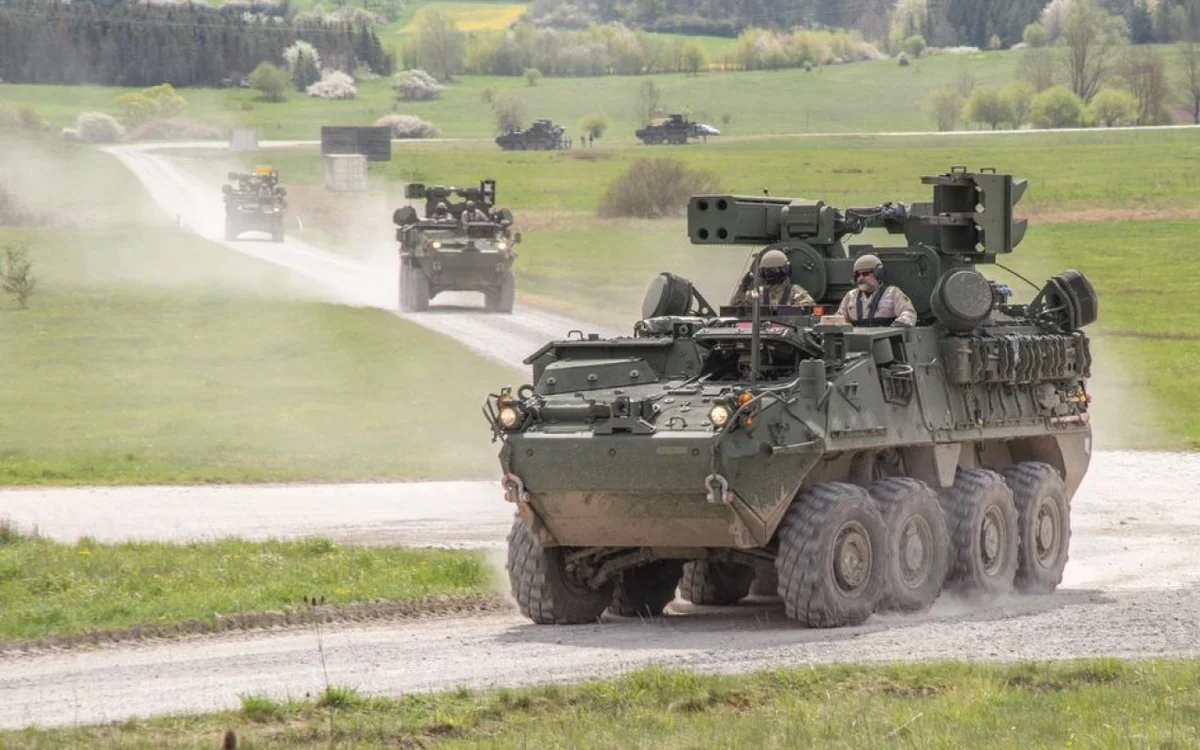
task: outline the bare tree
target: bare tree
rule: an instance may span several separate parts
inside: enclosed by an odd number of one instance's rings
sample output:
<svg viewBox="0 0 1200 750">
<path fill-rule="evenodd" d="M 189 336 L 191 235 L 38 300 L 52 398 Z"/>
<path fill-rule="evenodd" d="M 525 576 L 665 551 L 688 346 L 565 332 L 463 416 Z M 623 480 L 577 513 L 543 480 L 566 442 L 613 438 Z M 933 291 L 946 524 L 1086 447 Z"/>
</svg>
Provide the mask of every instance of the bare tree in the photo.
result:
<svg viewBox="0 0 1200 750">
<path fill-rule="evenodd" d="M 1090 101 L 1116 63 L 1116 51 L 1122 45 L 1124 34 L 1123 23 L 1096 4 L 1094 0 L 1072 0 L 1067 10 L 1062 37 L 1068 52 L 1067 63 L 1071 90 L 1086 102 Z"/>
<path fill-rule="evenodd" d="M 1040 92 L 1054 86 L 1058 79 L 1060 63 L 1057 49 L 1045 47 L 1025 49 L 1018 64 L 1018 76 L 1031 84 L 1036 92 Z"/>
<path fill-rule="evenodd" d="M 662 111 L 662 89 L 652 80 L 646 80 L 639 88 L 635 112 L 641 124 L 645 125 Z"/>
<path fill-rule="evenodd" d="M 1171 96 L 1165 61 L 1162 55 L 1149 45 L 1137 45 L 1129 48 L 1125 57 L 1123 73 L 1129 89 L 1136 99 L 1138 108 L 1137 125 L 1168 124 L 1171 120 L 1168 104 Z"/>
<path fill-rule="evenodd" d="M 1200 44 L 1197 43 L 1198 31 L 1195 26 L 1190 25 L 1185 31 L 1183 39 L 1179 44 L 1180 62 L 1183 74 L 1181 78 L 1182 87 L 1192 114 L 1194 124 L 1200 124 Z"/>
</svg>

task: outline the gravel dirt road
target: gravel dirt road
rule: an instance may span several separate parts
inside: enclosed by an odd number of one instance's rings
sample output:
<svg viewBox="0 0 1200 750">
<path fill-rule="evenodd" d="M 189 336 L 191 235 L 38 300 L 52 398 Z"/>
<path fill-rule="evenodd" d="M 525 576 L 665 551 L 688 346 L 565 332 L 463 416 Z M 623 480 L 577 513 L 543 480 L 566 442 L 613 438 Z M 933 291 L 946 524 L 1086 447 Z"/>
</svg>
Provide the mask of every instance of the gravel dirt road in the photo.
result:
<svg viewBox="0 0 1200 750">
<path fill-rule="evenodd" d="M 833 631 L 804 630 L 784 622 L 781 607 L 769 603 L 697 610 L 676 602 L 669 616 L 647 622 L 613 619 L 594 627 L 538 627 L 511 613 L 390 625 L 342 626 L 217 636 L 37 655 L 0 657 L 0 727 L 120 720 L 132 716 L 236 707 L 240 693 L 261 692 L 282 697 L 315 694 L 329 681 L 387 695 L 465 685 L 483 687 L 610 675 L 651 663 L 707 670 L 738 671 L 788 664 L 954 658 L 1005 660 L 1100 656 L 1175 656 L 1200 654 L 1200 501 L 1200 457 L 1188 454 L 1100 452 L 1072 505 L 1074 536 L 1063 588 L 1048 597 L 1014 597 L 982 607 L 944 598 L 929 614 L 907 617 L 872 617 L 864 626 Z M 0 514 L 22 523 L 38 523 L 46 533 L 67 540 L 88 529 L 105 537 L 183 539 L 220 533 L 308 533 L 328 528 L 347 540 L 361 534 L 373 542 L 502 545 L 510 511 L 490 483 L 342 486 L 31 490 L 0 492 Z"/>
</svg>

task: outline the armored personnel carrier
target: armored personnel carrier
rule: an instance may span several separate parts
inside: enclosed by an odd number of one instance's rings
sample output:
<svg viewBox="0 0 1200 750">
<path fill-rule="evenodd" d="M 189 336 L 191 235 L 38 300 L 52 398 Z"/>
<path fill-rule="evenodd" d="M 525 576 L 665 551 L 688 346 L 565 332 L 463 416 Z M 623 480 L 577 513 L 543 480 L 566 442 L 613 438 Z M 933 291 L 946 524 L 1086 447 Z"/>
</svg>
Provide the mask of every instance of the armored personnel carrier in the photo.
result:
<svg viewBox="0 0 1200 750">
<path fill-rule="evenodd" d="M 223 186 L 225 210 L 225 225 L 224 236 L 227 241 L 235 240 L 245 231 L 260 231 L 270 233 L 274 242 L 282 242 L 284 238 L 284 218 L 287 205 L 285 188 L 278 184 L 278 172 L 270 166 L 260 165 L 251 173 L 230 172 L 227 179 L 236 184 Z"/>
<path fill-rule="evenodd" d="M 471 291 L 483 293 L 487 310 L 511 314 L 515 295 L 515 277 L 512 267 L 517 256 L 513 247 L 522 240 L 520 232 L 512 232 L 513 216 L 507 208 L 495 209 L 495 180 L 481 181 L 477 189 L 409 183 L 405 189 L 406 199 L 426 201 L 422 218 L 412 206 L 401 207 L 393 213 L 400 258 L 399 296 L 401 311 L 426 311 L 432 298 L 445 291 Z"/>
<path fill-rule="evenodd" d="M 700 138 L 706 139 L 711 135 L 720 135 L 720 131 L 715 127 L 687 120 L 683 114 L 672 114 L 665 117 L 652 119 L 646 126 L 635 131 L 635 136 L 648 145 L 665 144 L 686 144 L 689 139 Z"/>
<path fill-rule="evenodd" d="M 548 119 L 539 119 L 532 122 L 530 126 L 523 130 L 510 130 L 494 139 L 503 150 L 545 150 L 566 149 L 570 147 L 570 143 L 565 134 L 564 128 L 554 124 Z"/>
<path fill-rule="evenodd" d="M 507 572 L 522 613 L 537 623 L 589 623 L 604 613 L 658 615 L 676 594 L 697 604 L 735 603 L 756 586 L 781 597 L 788 617 L 811 627 L 854 626 L 878 610 L 920 611 L 930 607 L 946 585 L 969 595 L 1053 591 L 1061 580 L 1070 542 L 1070 502 L 1088 467 L 1092 447 L 1087 386 L 1091 363 L 1089 340 L 1081 329 L 1097 318 L 1097 297 L 1084 275 L 1072 269 L 1050 278 L 1028 304 L 1013 303 L 1009 288 L 979 271 L 1019 245 L 1027 225 L 1012 214 L 1027 184 L 1004 173 L 958 169 L 920 179 L 932 188 L 932 202 L 838 209 L 819 200 L 723 195 L 694 195 L 687 208 L 691 243 L 756 245 L 753 264 L 773 248 L 787 253 L 792 281 L 812 293 L 814 307 L 768 307 L 753 293 L 747 306 L 713 308 L 687 280 L 666 272 L 652 282 L 632 336 L 607 339 L 592 335 L 551 342 L 528 358 L 531 383 L 490 396 L 484 410 L 500 448 L 504 492 L 517 510 L 509 540 Z M 854 260 L 870 251 L 883 261 L 875 273 L 910 296 L 919 318 L 912 327 L 855 327 L 833 312 L 853 283 Z M 849 242 L 868 228 L 903 237 L 904 243 L 880 247 Z"/>
</svg>

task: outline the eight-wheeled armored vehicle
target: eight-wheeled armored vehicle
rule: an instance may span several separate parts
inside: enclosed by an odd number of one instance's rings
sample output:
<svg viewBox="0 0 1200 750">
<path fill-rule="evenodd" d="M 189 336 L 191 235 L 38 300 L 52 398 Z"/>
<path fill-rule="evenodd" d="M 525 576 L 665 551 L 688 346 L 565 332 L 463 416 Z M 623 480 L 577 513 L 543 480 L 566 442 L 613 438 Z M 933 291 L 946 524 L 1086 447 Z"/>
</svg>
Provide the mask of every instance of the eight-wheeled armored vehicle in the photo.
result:
<svg viewBox="0 0 1200 750">
<path fill-rule="evenodd" d="M 260 165 L 251 173 L 230 172 L 227 179 L 236 184 L 223 186 L 225 210 L 225 225 L 224 236 L 226 240 L 234 240 L 245 231 L 261 231 L 270 233 L 274 242 L 282 242 L 284 238 L 284 221 L 287 204 L 286 189 L 278 184 L 278 172 L 270 166 Z"/>
<path fill-rule="evenodd" d="M 445 291 L 476 291 L 484 294 L 486 308 L 490 311 L 512 313 L 515 293 L 515 276 L 512 267 L 517 255 L 513 248 L 521 239 L 521 233 L 513 231 L 513 215 L 507 208 L 495 209 L 495 181 L 487 178 L 476 189 L 411 183 L 405 187 L 405 198 L 425 201 L 423 218 L 412 205 L 401 207 L 393 213 L 400 258 L 399 295 L 401 311 L 426 311 L 432 298 Z"/>
<path fill-rule="evenodd" d="M 635 131 L 635 136 L 648 145 L 665 144 L 686 144 L 690 138 L 702 138 L 706 140 L 709 135 L 720 135 L 720 131 L 714 127 L 697 122 L 689 121 L 683 114 L 672 114 L 665 117 L 652 119 L 646 126 Z"/>
<path fill-rule="evenodd" d="M 1011 289 L 979 272 L 1021 242 L 1027 224 L 1012 213 L 1027 184 L 1003 173 L 957 169 L 921 180 L 932 187 L 932 202 L 840 209 L 819 200 L 723 195 L 694 195 L 687 208 L 691 243 L 758 245 L 752 261 L 777 248 L 790 259 L 791 280 L 812 293 L 813 307 L 769 307 L 754 293 L 743 306 L 714 309 L 687 280 L 666 272 L 653 280 L 632 336 L 607 339 L 591 335 L 550 342 L 529 357 L 531 383 L 490 396 L 484 409 L 500 449 L 504 492 L 517 509 L 507 551 L 511 588 L 522 612 L 538 624 L 594 622 L 606 610 L 621 615 L 658 615 L 676 594 L 697 604 L 733 604 L 755 587 L 778 594 L 789 617 L 811 627 L 854 626 L 878 610 L 918 611 L 929 608 L 945 587 L 985 597 L 1012 590 L 1050 593 L 1061 581 L 1070 539 L 1070 502 L 1090 463 L 1090 341 L 1081 329 L 1097 317 L 1097 295 L 1082 273 L 1071 269 L 1048 280 L 1027 305 L 1011 302 Z M 875 274 L 910 296 L 919 318 L 912 327 L 853 326 L 835 311 L 853 281 L 854 260 L 868 253 L 880 258 Z M 868 228 L 903 236 L 905 243 L 879 247 L 848 242 Z"/>
<path fill-rule="evenodd" d="M 503 150 L 547 150 L 566 149 L 570 148 L 570 143 L 565 134 L 564 127 L 553 124 L 550 119 L 537 119 L 532 122 L 529 127 L 523 130 L 510 130 L 494 139 Z"/>
</svg>

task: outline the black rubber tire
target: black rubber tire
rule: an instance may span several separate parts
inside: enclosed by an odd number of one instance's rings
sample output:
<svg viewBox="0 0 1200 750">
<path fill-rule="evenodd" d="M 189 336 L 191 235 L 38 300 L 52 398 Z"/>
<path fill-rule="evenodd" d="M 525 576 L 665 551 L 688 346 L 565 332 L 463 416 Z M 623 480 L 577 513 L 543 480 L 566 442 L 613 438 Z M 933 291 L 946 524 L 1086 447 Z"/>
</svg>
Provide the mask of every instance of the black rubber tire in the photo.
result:
<svg viewBox="0 0 1200 750">
<path fill-rule="evenodd" d="M 411 307 L 412 311 L 421 312 L 428 310 L 431 295 L 429 278 L 421 269 L 417 268 L 411 271 L 411 280 L 410 287 L 412 291 L 412 300 Z"/>
<path fill-rule="evenodd" d="M 943 494 L 942 501 L 951 541 L 951 563 L 946 586 L 962 594 L 988 597 L 1001 595 L 1013 590 L 1018 556 L 1018 538 L 1017 515 L 1011 491 L 1000 474 L 989 469 L 958 469 L 954 485 Z M 997 534 L 989 553 L 985 540 L 985 524 Z"/>
<path fill-rule="evenodd" d="M 844 483 L 823 483 L 805 492 L 789 507 L 779 527 L 776 567 L 779 578 L 779 591 L 788 617 L 813 629 L 860 625 L 878 609 L 885 587 L 887 561 L 887 535 L 879 509 L 864 488 Z M 845 569 L 837 565 L 840 542 L 852 542 L 855 546 L 843 552 L 843 561 L 856 548 L 859 553 L 855 558 L 866 563 L 866 571 Z M 840 583 L 839 569 L 843 576 L 853 575 L 860 580 Z"/>
<path fill-rule="evenodd" d="M 596 622 L 613 601 L 614 586 L 610 584 L 594 589 L 572 582 L 564 570 L 562 548 L 541 548 L 520 517 L 516 516 L 508 538 L 508 550 L 507 569 L 512 593 L 522 614 L 537 624 L 580 624 Z"/>
<path fill-rule="evenodd" d="M 515 275 L 510 269 L 502 279 L 501 284 L 495 298 L 493 309 L 497 312 L 504 313 L 511 313 L 515 300 Z"/>
<path fill-rule="evenodd" d="M 736 563 L 715 562 L 704 560 L 696 560 L 685 563 L 679 587 L 681 597 L 685 600 L 698 605 L 731 605 L 748 595 L 754 576 L 754 568 Z"/>
<path fill-rule="evenodd" d="M 677 560 L 659 560 L 622 572 L 615 586 L 612 603 L 609 608 L 609 612 L 615 615 L 630 617 L 655 617 L 661 615 L 665 607 L 673 601 L 682 575 L 683 563 Z"/>
<path fill-rule="evenodd" d="M 896 477 L 877 482 L 869 488 L 869 493 L 878 507 L 885 526 L 888 542 L 888 564 L 885 570 L 886 579 L 884 593 L 880 605 L 881 611 L 918 612 L 928 610 L 940 594 L 949 569 L 950 541 L 945 516 L 937 495 L 928 485 L 915 479 Z M 916 560 L 912 559 L 914 554 L 921 556 Z"/>
<path fill-rule="evenodd" d="M 1024 593 L 1047 594 L 1053 592 L 1061 582 L 1068 559 L 1071 534 L 1070 521 L 1070 507 L 1066 485 L 1056 469 L 1048 464 L 1037 462 L 1023 462 L 1003 470 L 1003 476 L 1013 495 L 1020 541 L 1014 587 Z M 1038 532 L 1047 532 L 1051 539 L 1047 540 Z"/>
<path fill-rule="evenodd" d="M 225 223 L 224 235 L 225 241 L 234 241 L 238 234 L 235 227 L 228 219 Z"/>
<path fill-rule="evenodd" d="M 413 272 L 410 264 L 401 258 L 398 286 L 398 294 L 399 308 L 401 312 L 413 312 L 412 301 L 412 278 Z"/>
</svg>

